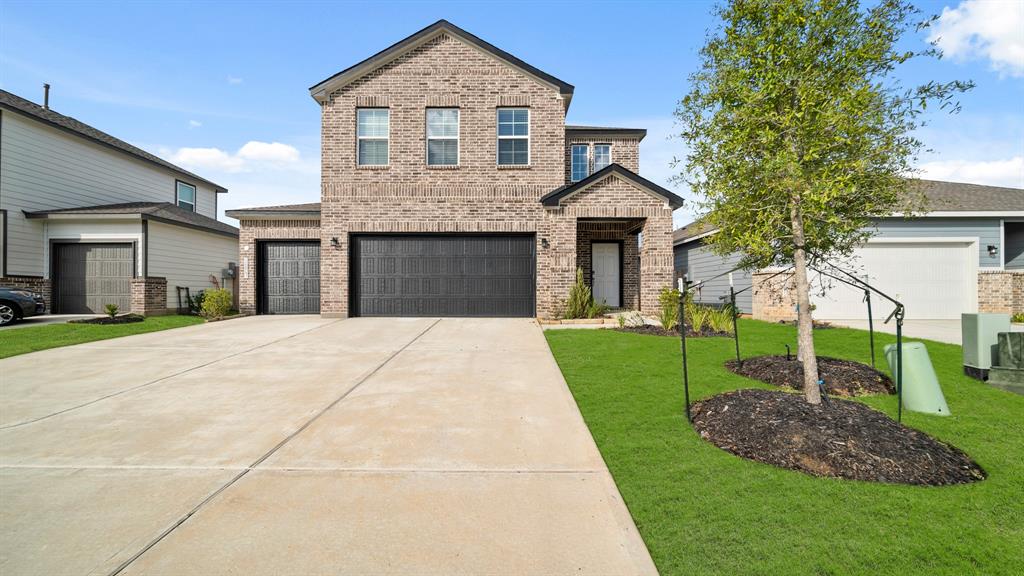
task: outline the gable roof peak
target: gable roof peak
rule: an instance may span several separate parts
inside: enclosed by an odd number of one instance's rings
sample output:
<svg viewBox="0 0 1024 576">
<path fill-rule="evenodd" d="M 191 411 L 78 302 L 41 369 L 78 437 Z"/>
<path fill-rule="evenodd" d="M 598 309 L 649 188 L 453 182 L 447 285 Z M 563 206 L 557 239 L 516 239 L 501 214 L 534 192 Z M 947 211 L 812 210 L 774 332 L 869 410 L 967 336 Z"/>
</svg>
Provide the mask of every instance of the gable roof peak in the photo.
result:
<svg viewBox="0 0 1024 576">
<path fill-rule="evenodd" d="M 574 89 L 572 85 L 536 68 L 444 19 L 440 19 L 434 23 L 360 62 L 349 67 L 325 79 L 309 88 L 311 96 L 321 104 L 326 101 L 330 93 L 371 72 L 445 33 L 509 65 L 523 73 L 559 91 L 565 101 L 565 107 L 568 108 Z"/>
</svg>

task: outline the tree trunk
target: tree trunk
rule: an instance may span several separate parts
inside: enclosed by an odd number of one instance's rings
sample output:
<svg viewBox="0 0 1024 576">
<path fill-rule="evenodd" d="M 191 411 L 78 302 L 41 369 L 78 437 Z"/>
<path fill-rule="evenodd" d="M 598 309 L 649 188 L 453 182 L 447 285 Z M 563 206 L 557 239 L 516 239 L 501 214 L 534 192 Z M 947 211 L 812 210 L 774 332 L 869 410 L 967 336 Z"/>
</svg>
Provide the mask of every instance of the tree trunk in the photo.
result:
<svg viewBox="0 0 1024 576">
<path fill-rule="evenodd" d="M 822 403 L 818 384 L 819 376 L 813 337 L 813 324 L 810 300 L 810 289 L 807 271 L 807 263 L 802 216 L 799 207 L 798 201 L 795 197 L 791 204 L 791 219 L 795 246 L 794 255 L 794 268 L 797 297 L 798 316 L 797 320 L 798 330 L 798 350 L 803 366 L 805 399 L 810 403 L 816 405 Z"/>
</svg>

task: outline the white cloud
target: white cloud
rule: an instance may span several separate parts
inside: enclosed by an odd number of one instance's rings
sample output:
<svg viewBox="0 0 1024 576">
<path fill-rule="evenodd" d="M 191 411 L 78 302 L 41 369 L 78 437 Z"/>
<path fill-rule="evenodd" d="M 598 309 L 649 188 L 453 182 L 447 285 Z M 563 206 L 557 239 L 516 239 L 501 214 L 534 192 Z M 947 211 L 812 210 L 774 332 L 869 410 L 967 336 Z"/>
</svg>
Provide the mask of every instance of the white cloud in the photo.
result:
<svg viewBox="0 0 1024 576">
<path fill-rule="evenodd" d="M 1024 188 L 1024 156 L 1016 156 L 1005 160 L 979 161 L 953 160 L 928 162 L 921 165 L 919 177 L 927 179 L 940 180 L 1020 188 Z"/>
<path fill-rule="evenodd" d="M 231 153 L 215 148 L 181 148 L 169 154 L 171 161 L 184 167 L 198 171 L 205 170 L 227 173 L 235 173 L 261 171 L 268 168 L 277 170 L 286 169 L 305 169 L 298 148 L 278 142 L 269 143 L 250 140 L 235 153 Z"/>
<path fill-rule="evenodd" d="M 227 82 L 232 85 L 238 85 L 242 83 L 243 79 L 239 77 L 236 77 L 229 75 L 227 77 Z"/>
<path fill-rule="evenodd" d="M 197 128 L 202 126 L 202 122 L 195 120 L 189 120 L 188 124 L 190 129 L 192 129 Z"/>
<path fill-rule="evenodd" d="M 935 42 L 947 56 L 961 61 L 979 58 L 988 59 L 992 68 L 1002 74 L 1019 77 L 1024 76 L 1024 3 L 1019 0 L 965 0 L 956 8 L 945 7 L 939 19 L 935 24 L 928 40 Z"/>
</svg>

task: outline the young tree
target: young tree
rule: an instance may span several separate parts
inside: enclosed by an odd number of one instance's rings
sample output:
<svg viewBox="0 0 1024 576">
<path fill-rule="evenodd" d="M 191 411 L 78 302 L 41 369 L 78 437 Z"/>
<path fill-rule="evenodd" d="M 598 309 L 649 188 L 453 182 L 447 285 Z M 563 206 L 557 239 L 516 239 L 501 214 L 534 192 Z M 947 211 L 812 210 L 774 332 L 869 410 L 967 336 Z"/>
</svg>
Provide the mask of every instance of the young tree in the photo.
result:
<svg viewBox="0 0 1024 576">
<path fill-rule="evenodd" d="M 921 50 L 905 50 L 898 45 L 907 32 L 924 29 L 933 19 L 914 24 L 919 12 L 903 0 L 883 0 L 864 9 L 854 0 L 733 0 L 716 9 L 723 22 L 701 51 L 701 68 L 691 76 L 692 90 L 679 104 L 676 115 L 690 149 L 681 178 L 689 183 L 699 199 L 705 222 L 719 229 L 708 241 L 720 255 L 741 251 L 749 268 L 785 263 L 793 265 L 798 315 L 798 344 L 804 368 L 805 398 L 812 404 L 821 403 L 813 338 L 808 268 L 823 259 L 845 256 L 869 237 L 870 218 L 916 209 L 920 202 L 908 203 L 908 174 L 922 144 L 913 135 L 929 102 L 956 112 L 955 95 L 974 86 L 968 82 L 930 83 L 905 90 L 893 74 L 900 64 L 917 57 L 942 57 L 934 46 Z"/>
</svg>

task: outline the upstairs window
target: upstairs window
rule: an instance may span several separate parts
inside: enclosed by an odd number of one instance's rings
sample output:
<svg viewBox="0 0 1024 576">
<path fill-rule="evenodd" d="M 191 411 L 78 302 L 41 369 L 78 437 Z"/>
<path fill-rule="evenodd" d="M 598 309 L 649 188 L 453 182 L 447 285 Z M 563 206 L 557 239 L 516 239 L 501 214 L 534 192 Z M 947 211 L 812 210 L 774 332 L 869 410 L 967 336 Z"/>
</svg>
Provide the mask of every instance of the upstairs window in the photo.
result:
<svg viewBox="0 0 1024 576">
<path fill-rule="evenodd" d="M 577 144 L 571 146 L 571 181 L 576 182 L 585 178 L 589 173 L 588 167 L 589 161 L 589 146 L 585 144 Z"/>
<path fill-rule="evenodd" d="M 181 208 L 192 212 L 196 212 L 196 187 L 181 181 L 176 181 L 176 204 Z"/>
<path fill-rule="evenodd" d="M 529 110 L 525 108 L 499 108 L 497 112 L 498 116 L 498 166 L 524 166 L 529 164 Z"/>
<path fill-rule="evenodd" d="M 428 109 L 426 114 L 427 162 L 428 166 L 457 166 L 459 162 L 459 108 L 435 108 Z"/>
<path fill-rule="evenodd" d="M 596 172 L 608 166 L 611 162 L 611 144 L 594 144 L 594 162 L 593 171 Z"/>
<path fill-rule="evenodd" d="M 385 108 L 362 108 L 357 110 L 357 139 L 358 143 L 357 162 L 359 166 L 388 166 L 389 150 L 389 110 Z"/>
</svg>

